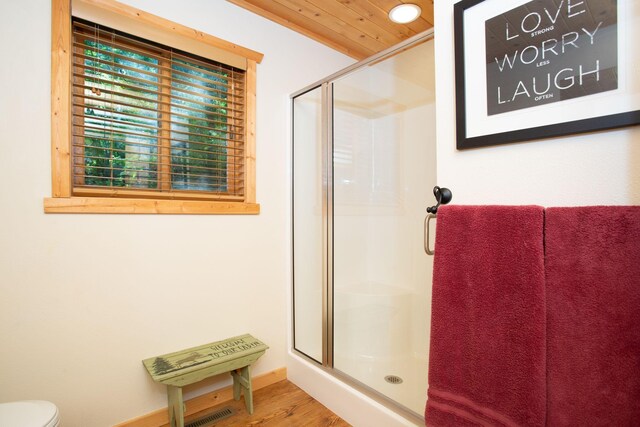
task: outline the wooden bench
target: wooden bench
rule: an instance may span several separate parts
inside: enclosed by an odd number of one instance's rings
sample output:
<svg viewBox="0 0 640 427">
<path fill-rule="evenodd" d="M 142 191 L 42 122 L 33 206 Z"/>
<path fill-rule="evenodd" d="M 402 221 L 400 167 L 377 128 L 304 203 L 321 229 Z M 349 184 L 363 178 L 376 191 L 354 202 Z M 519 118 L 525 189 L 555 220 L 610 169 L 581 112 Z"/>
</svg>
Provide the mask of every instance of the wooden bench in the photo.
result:
<svg viewBox="0 0 640 427">
<path fill-rule="evenodd" d="M 184 417 L 185 409 L 182 392 L 182 387 L 205 379 L 218 374 L 229 372 L 233 378 L 233 394 L 235 400 L 240 400 L 241 391 L 244 391 L 245 405 L 248 412 L 253 414 L 253 406 L 250 365 L 263 355 L 268 348 L 265 344 L 248 334 L 164 355 L 143 360 L 144 365 L 150 374 L 154 381 L 167 385 L 169 418 L 171 427 L 184 427 Z"/>
</svg>

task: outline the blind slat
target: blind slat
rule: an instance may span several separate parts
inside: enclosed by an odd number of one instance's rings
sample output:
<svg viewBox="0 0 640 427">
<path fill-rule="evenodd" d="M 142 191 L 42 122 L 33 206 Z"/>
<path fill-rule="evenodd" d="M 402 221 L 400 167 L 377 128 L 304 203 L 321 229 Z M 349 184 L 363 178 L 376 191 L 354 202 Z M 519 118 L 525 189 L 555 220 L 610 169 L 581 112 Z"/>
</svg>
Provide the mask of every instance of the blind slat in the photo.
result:
<svg viewBox="0 0 640 427">
<path fill-rule="evenodd" d="M 149 191 L 156 191 L 162 194 L 162 190 L 158 189 L 160 183 L 162 182 L 146 179 L 140 179 L 135 182 L 131 180 L 124 185 L 118 186 L 111 186 L 100 184 L 96 184 L 91 186 L 85 185 L 79 185 L 76 183 L 75 189 L 80 188 L 86 189 L 97 188 L 112 189 L 116 191 L 138 190 Z M 235 196 L 242 196 L 242 192 L 244 189 L 243 179 L 238 179 L 236 180 L 229 180 L 225 186 L 228 190 L 220 190 L 218 194 L 229 194 Z M 73 176 L 75 181 L 91 179 L 99 180 L 103 177 L 98 176 L 78 174 L 74 172 Z M 202 183 L 201 186 L 218 187 L 222 187 L 222 184 L 208 184 Z M 195 192 L 199 190 L 190 190 L 186 189 L 180 191 L 189 192 Z"/>
<path fill-rule="evenodd" d="M 73 144 L 73 147 L 97 150 L 103 150 L 112 154 L 116 153 L 123 154 L 127 154 L 152 157 L 170 157 L 175 156 L 171 154 L 163 154 L 156 152 L 151 152 L 147 153 L 138 151 L 134 151 L 110 147 L 102 147 L 93 145 Z M 208 154 L 223 155 L 235 161 L 242 159 L 242 155 L 226 153 L 213 153 L 209 151 L 206 151 L 202 153 Z M 83 157 L 78 157 L 73 160 L 79 165 L 82 160 L 91 157 L 91 156 L 84 155 Z M 111 159 L 114 157 L 107 157 L 103 156 L 101 157 L 94 157 L 92 158 Z M 150 160 L 145 163 L 152 163 Z M 222 148 L 222 150 L 226 150 L 226 148 Z M 191 158 L 190 156 L 185 158 Z M 196 156 L 194 159 L 198 159 Z"/>
<path fill-rule="evenodd" d="M 142 198 L 153 198 L 188 199 L 221 200 L 233 200 L 242 201 L 244 196 L 231 195 L 228 193 L 205 193 L 196 191 L 184 190 L 180 190 L 180 192 L 163 191 L 152 189 L 146 189 L 119 187 L 90 186 L 92 187 L 76 185 L 74 188 L 74 195 L 95 196 L 107 197 L 112 196 Z"/>
<path fill-rule="evenodd" d="M 163 181 L 145 178 L 111 178 L 74 172 L 73 175 L 75 183 L 75 188 L 82 187 L 87 188 L 98 187 L 116 189 L 131 189 L 129 190 L 139 189 L 149 191 L 157 191 L 162 192 L 159 187 L 165 184 L 184 184 L 186 181 Z M 218 194 L 228 194 L 240 196 L 244 187 L 244 178 L 225 178 L 224 182 L 214 183 L 199 182 L 198 185 L 204 187 L 218 187 Z M 178 191 L 203 191 L 201 190 L 183 188 Z M 88 180 L 94 180 L 96 184 L 82 184 Z M 119 183 L 122 185 L 114 185 L 113 182 Z"/>
<path fill-rule="evenodd" d="M 74 62 L 74 76 L 78 76 L 86 79 L 98 79 L 113 84 L 114 82 L 109 80 L 101 79 L 94 74 L 85 75 L 84 71 L 89 70 L 110 76 L 115 76 L 132 81 L 141 83 L 147 86 L 152 86 L 156 88 L 155 90 L 149 90 L 149 92 L 158 92 L 161 87 L 170 87 L 174 90 L 181 90 L 174 86 L 162 83 L 163 75 L 159 72 L 152 72 L 138 68 L 128 66 L 121 64 L 113 64 L 109 62 L 99 61 L 92 57 L 81 54 L 76 54 Z M 229 98 L 238 99 L 244 99 L 244 90 L 240 87 L 234 87 L 230 90 L 225 90 L 192 82 L 179 78 L 179 76 L 187 76 L 191 78 L 194 76 L 172 70 L 172 81 L 177 82 L 182 85 L 205 90 L 205 91 L 220 94 L 228 98 L 217 96 L 209 95 L 211 98 L 218 99 L 228 102 Z M 122 75 L 113 70 L 109 70 L 98 66 L 98 65 L 130 71 L 150 78 L 142 78 L 129 75 Z M 85 62 L 80 62 L 76 59 L 92 60 L 97 65 L 90 65 Z M 205 96 L 202 92 L 193 91 L 195 94 Z M 118 85 L 127 85 L 121 81 L 117 81 Z M 130 85 L 136 89 L 141 87 Z M 163 67 L 158 67 L 160 72 Z M 243 104 L 235 101 L 229 101 L 241 104 Z"/>
<path fill-rule="evenodd" d="M 188 174 L 176 172 L 169 172 L 168 174 L 182 177 L 186 177 L 179 182 L 198 181 L 198 185 L 218 186 L 222 183 L 208 183 L 201 178 L 212 181 L 220 180 L 239 179 L 240 174 L 237 174 L 229 179 L 226 175 L 222 176 L 195 174 Z M 119 176 L 115 177 L 111 176 L 96 175 L 84 173 L 78 173 L 74 172 L 74 176 L 82 176 L 110 181 L 119 180 L 126 180 L 138 182 L 152 182 L 156 183 L 165 182 L 175 182 L 175 179 L 165 180 L 150 177 L 130 176 Z M 114 167 L 91 166 L 91 169 L 110 171 L 119 171 L 135 173 L 139 174 L 144 173 L 151 175 L 158 175 L 158 171 L 149 171 L 137 169 Z M 74 169 L 88 169 L 85 166 L 81 167 L 75 166 Z"/>
<path fill-rule="evenodd" d="M 105 40 L 95 40 L 87 37 L 83 40 L 104 46 L 94 46 L 78 41 L 73 41 L 73 46 L 78 49 L 81 49 L 86 52 L 84 54 L 76 52 L 77 56 L 105 64 L 119 67 L 125 65 L 119 62 L 115 62 L 115 58 L 119 58 L 123 60 L 158 69 L 158 75 L 162 69 L 177 71 L 174 67 L 181 67 L 189 69 L 205 76 L 205 82 L 210 83 L 215 83 L 228 88 L 238 85 L 244 86 L 243 73 L 222 69 L 216 70 L 214 66 L 206 69 L 188 64 L 188 60 L 178 60 L 175 54 L 169 51 L 163 56 L 155 57 L 155 62 L 128 56 L 103 48 L 107 47 L 145 56 L 151 60 L 152 56 L 130 49 L 127 45 L 123 45 Z M 110 57 L 109 59 L 100 59 L 97 57 L 86 55 L 87 51 L 101 54 Z M 184 72 L 180 72 L 181 75 L 188 76 L 194 75 Z M 146 73 L 151 75 L 154 73 Z"/>
<path fill-rule="evenodd" d="M 113 95 L 143 102 L 147 102 L 164 105 L 170 105 L 183 110 L 206 115 L 207 116 L 213 116 L 226 118 L 232 120 L 238 120 L 234 117 L 219 111 L 215 112 L 190 107 L 181 105 L 176 105 L 169 102 L 158 101 L 122 92 L 119 92 L 101 88 L 101 93 L 108 95 Z M 74 95 L 88 97 L 91 99 L 103 100 L 105 102 L 111 102 L 118 103 L 118 101 L 114 101 L 113 99 L 103 98 L 81 94 L 75 91 Z M 83 85 L 79 83 L 73 82 L 74 88 L 81 88 L 91 90 L 91 86 Z M 223 107 L 215 106 L 211 106 L 217 110 L 230 110 L 239 113 L 243 113 L 243 112 Z M 187 117 L 191 118 L 188 114 Z"/>
<path fill-rule="evenodd" d="M 104 135 L 120 134 L 143 138 L 150 139 L 160 139 L 161 137 L 157 133 L 147 134 L 135 132 L 112 126 L 99 126 L 99 123 L 93 123 L 88 124 L 85 122 L 83 123 L 73 123 L 74 126 L 95 131 L 100 132 Z M 171 130 L 172 134 L 186 135 L 196 137 L 207 137 L 214 141 L 224 141 L 236 143 L 244 142 L 241 138 L 236 139 L 220 136 L 211 136 L 186 132 Z M 189 142 L 195 144 L 206 144 L 202 142 L 187 139 L 175 138 L 167 138 L 177 142 Z M 232 132 L 220 131 L 221 134 L 228 135 L 233 134 L 242 135 Z M 109 122 L 111 120 L 105 119 L 100 119 L 99 121 Z M 83 117 L 89 117 L 93 118 L 95 116 L 80 116 Z M 127 122 L 121 122 L 124 126 Z M 150 130 L 158 130 L 158 128 Z M 167 139 L 166 137 L 162 139 Z"/>
<path fill-rule="evenodd" d="M 156 122 L 156 123 L 161 121 L 158 117 L 154 117 L 139 115 L 127 112 L 124 112 L 106 109 L 94 104 L 86 104 L 78 103 L 77 106 L 103 112 L 106 114 L 117 116 L 124 116 L 147 121 Z M 194 127 L 200 129 L 226 133 L 232 133 L 234 132 L 214 128 L 206 126 L 198 125 L 191 123 L 188 127 Z M 169 123 L 182 126 L 185 122 L 179 122 L 169 121 Z M 77 113 L 76 116 L 95 117 L 103 117 L 99 116 L 84 115 Z M 244 135 L 240 132 L 238 132 L 239 135 Z M 239 126 L 233 126 L 237 128 Z M 223 124 L 222 122 L 219 123 Z"/>
<path fill-rule="evenodd" d="M 139 142 L 118 140 L 99 136 L 94 136 L 83 134 L 75 134 L 72 136 L 79 138 L 89 138 L 116 143 L 123 143 L 130 147 L 157 148 L 157 144 L 147 144 Z M 244 147 L 236 147 L 227 145 L 225 146 L 219 146 L 220 150 L 227 150 L 227 156 L 234 157 L 240 159 L 244 158 Z M 85 147 L 90 148 L 98 147 L 87 144 L 74 143 L 73 146 L 79 148 Z M 193 148 L 189 148 L 189 151 L 205 153 L 211 153 L 210 151 L 200 150 Z M 157 150 L 152 154 L 165 157 L 170 155 L 158 154 Z M 206 144 L 189 143 L 193 145 L 204 145 Z M 177 147 L 170 147 L 170 149 L 182 149 Z M 230 153 L 230 151 L 234 151 L 236 153 Z"/>
<path fill-rule="evenodd" d="M 230 174 L 226 173 L 226 169 L 217 168 L 217 169 L 189 165 L 187 166 L 175 166 L 178 167 L 183 167 L 191 169 L 199 169 L 215 171 L 224 171 L 225 174 L 221 176 L 217 176 L 214 174 L 207 174 L 203 172 L 198 173 L 188 172 L 190 173 L 178 172 L 168 172 L 172 175 L 187 176 L 192 178 L 205 177 L 205 178 L 218 179 L 230 177 L 235 177 L 244 176 L 244 172 L 238 171 Z M 78 164 L 74 164 L 74 167 L 78 168 L 115 171 L 119 170 L 126 171 L 139 172 L 151 174 L 158 174 L 158 170 L 151 168 L 133 168 L 105 166 Z M 119 160 L 126 161 L 128 164 L 157 165 L 156 163 L 141 162 L 125 159 L 116 159 Z M 96 157 L 86 157 L 86 158 L 106 160 L 115 160 Z M 93 176 L 108 179 L 114 179 L 98 175 L 91 175 Z"/>
<path fill-rule="evenodd" d="M 92 101 L 98 103 L 108 104 L 116 106 L 128 107 L 135 108 L 139 110 L 149 111 L 157 113 L 159 115 L 158 109 L 153 109 L 148 107 L 136 106 L 138 105 L 122 102 L 110 102 L 112 101 L 81 94 L 75 93 L 74 96 L 85 101 Z M 212 120 L 200 117 L 199 116 L 198 121 L 205 121 L 210 123 L 227 125 L 227 122 Z M 177 113 L 174 110 L 171 114 L 172 117 L 179 117 L 188 119 L 192 118 L 190 116 Z M 87 106 L 92 109 L 95 104 L 92 103 L 88 104 L 84 104 L 74 99 L 74 105 L 79 106 Z M 234 119 L 235 122 L 243 123 L 244 119 Z M 183 124 L 183 122 L 177 122 L 169 120 L 169 122 L 177 124 Z M 233 127 L 242 129 L 242 126 L 235 124 Z"/>
<path fill-rule="evenodd" d="M 85 119 L 84 124 L 100 125 L 102 123 L 111 123 L 108 128 L 111 131 L 118 131 L 122 129 L 143 129 L 155 131 L 163 130 L 164 128 L 157 126 L 149 125 L 141 123 L 126 121 L 104 116 L 98 116 L 82 114 L 73 114 L 73 117 Z M 240 138 L 236 139 L 225 138 L 224 136 L 228 136 L 232 134 L 236 134 L 240 135 L 239 133 L 228 131 L 224 129 L 213 129 L 212 131 L 221 134 L 219 135 L 210 135 L 194 132 L 182 131 L 174 128 L 170 130 L 174 134 L 187 135 L 199 138 L 225 139 L 226 140 L 240 141 Z M 190 125 L 186 124 L 182 124 L 183 127 L 193 127 Z"/>
</svg>

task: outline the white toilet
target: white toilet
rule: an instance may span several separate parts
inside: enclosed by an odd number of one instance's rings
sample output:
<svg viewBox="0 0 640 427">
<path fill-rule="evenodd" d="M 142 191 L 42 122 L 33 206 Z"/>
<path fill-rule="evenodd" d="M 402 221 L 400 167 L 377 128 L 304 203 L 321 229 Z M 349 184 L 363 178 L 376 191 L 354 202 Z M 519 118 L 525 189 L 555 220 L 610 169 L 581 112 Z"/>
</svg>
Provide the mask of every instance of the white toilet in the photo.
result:
<svg viewBox="0 0 640 427">
<path fill-rule="evenodd" d="M 0 403 L 0 427 L 59 427 L 59 415 L 57 407 L 52 403 L 47 401 L 33 400 L 21 401 L 16 402 Z"/>
</svg>

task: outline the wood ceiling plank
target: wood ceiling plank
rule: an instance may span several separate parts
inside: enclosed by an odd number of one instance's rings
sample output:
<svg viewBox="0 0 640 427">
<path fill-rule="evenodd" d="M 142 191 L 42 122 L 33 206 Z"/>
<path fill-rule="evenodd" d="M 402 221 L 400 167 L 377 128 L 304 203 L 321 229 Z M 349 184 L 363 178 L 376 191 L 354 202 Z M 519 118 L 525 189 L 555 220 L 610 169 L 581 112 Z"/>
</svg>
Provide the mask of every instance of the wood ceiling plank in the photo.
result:
<svg viewBox="0 0 640 427">
<path fill-rule="evenodd" d="M 317 31 L 322 27 L 333 31 L 350 39 L 372 53 L 380 51 L 386 48 L 385 44 L 368 36 L 368 35 L 345 22 L 341 18 L 334 17 L 305 0 L 272 0 L 273 2 L 278 3 L 290 9 L 311 20 L 314 23 L 309 28 L 313 31 Z"/>
<path fill-rule="evenodd" d="M 395 34 L 399 38 L 403 40 L 417 34 L 417 33 L 404 25 L 395 23 L 389 20 L 388 15 L 383 9 L 374 5 L 367 0 L 336 0 L 350 9 L 356 12 L 378 26 L 385 29 L 390 32 Z"/>
<path fill-rule="evenodd" d="M 384 28 L 377 25 L 367 17 L 353 10 L 341 1 L 313 0 L 306 0 L 307 3 L 313 4 L 318 8 L 323 10 L 332 16 L 343 21 L 366 34 L 370 37 L 381 42 L 388 47 L 401 42 L 404 38 L 392 31 L 388 31 Z"/>
<path fill-rule="evenodd" d="M 271 0 L 226 0 L 234 4 L 266 18 L 328 46 L 355 59 L 360 60 L 369 56 L 374 53 L 368 50 L 350 40 L 349 38 L 323 28 L 315 29 L 312 20 L 277 3 Z M 315 30 L 311 30 L 312 26 Z"/>
<path fill-rule="evenodd" d="M 434 7 L 433 0 L 403 0 L 402 3 L 412 3 L 418 5 L 422 9 L 421 18 L 427 22 L 431 27 L 434 25 Z"/>
</svg>

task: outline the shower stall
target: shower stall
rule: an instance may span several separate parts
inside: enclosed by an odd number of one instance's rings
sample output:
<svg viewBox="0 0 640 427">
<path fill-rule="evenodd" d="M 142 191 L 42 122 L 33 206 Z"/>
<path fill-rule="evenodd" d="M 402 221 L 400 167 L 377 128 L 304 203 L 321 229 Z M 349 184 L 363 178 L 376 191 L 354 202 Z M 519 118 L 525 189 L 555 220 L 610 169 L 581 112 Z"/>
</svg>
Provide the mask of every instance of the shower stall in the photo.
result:
<svg viewBox="0 0 640 427">
<path fill-rule="evenodd" d="M 402 412 L 421 418 L 426 400 L 430 321 L 432 258 L 423 250 L 425 208 L 433 204 L 432 189 L 436 181 L 435 142 L 435 88 L 433 39 L 431 34 L 423 33 L 391 49 L 333 75 L 292 95 L 293 128 L 293 345 L 295 353 L 316 364 L 349 385 Z"/>
</svg>

